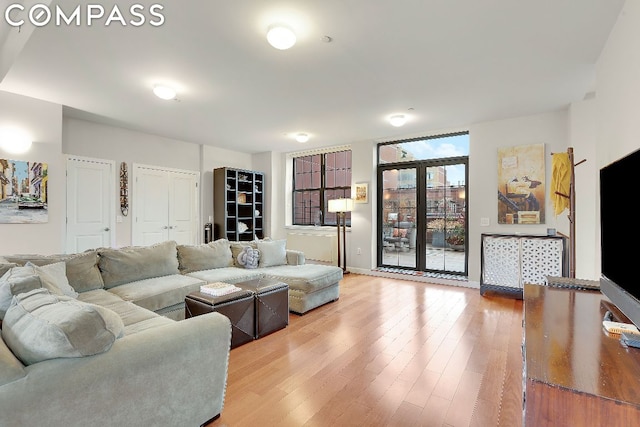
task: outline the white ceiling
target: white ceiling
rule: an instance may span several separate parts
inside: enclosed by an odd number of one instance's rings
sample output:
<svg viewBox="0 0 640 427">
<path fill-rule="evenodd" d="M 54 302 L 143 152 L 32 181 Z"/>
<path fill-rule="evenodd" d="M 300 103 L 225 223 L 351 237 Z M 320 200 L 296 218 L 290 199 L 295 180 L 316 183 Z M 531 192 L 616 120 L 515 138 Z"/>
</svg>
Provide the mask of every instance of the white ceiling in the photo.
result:
<svg viewBox="0 0 640 427">
<path fill-rule="evenodd" d="M 104 18 L 89 26 L 58 27 L 50 25 L 36 29 L 0 84 L 0 89 L 65 105 L 66 115 L 125 127 L 180 140 L 249 152 L 292 151 L 306 148 L 385 139 L 449 129 L 463 129 L 472 123 L 562 109 L 594 89 L 595 63 L 623 5 L 624 0 L 297 0 L 275 1 L 253 0 L 217 0 L 155 1 L 164 6 L 165 23 L 161 26 L 123 27 L 117 22 L 104 27 Z M 298 34 L 298 43 L 288 51 L 278 51 L 266 43 L 266 28 L 275 21 L 287 22 Z M 66 0 L 51 2 L 70 12 L 77 4 L 99 3 L 108 10 L 117 3 L 127 20 L 129 4 L 154 2 L 86 2 Z M 173 83 L 178 90 L 178 101 L 163 101 L 152 95 L 151 87 L 158 82 Z M 386 120 L 392 113 L 409 113 L 410 121 L 402 128 L 393 128 Z M 310 142 L 301 145 L 292 139 L 296 132 L 310 133 Z M 334 40 L 328 44 L 320 39 L 326 34 Z"/>
</svg>

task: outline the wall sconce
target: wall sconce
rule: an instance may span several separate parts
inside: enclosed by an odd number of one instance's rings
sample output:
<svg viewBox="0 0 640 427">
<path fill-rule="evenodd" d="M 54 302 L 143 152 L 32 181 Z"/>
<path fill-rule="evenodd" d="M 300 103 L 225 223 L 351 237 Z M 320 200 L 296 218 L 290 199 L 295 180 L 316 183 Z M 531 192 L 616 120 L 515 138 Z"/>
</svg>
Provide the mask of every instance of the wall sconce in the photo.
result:
<svg viewBox="0 0 640 427">
<path fill-rule="evenodd" d="M 12 154 L 21 154 L 26 152 L 32 147 L 32 141 L 29 135 L 21 129 L 11 127 L 8 127 L 0 129 L 0 148 Z"/>
<path fill-rule="evenodd" d="M 123 216 L 128 216 L 128 175 L 127 166 L 126 162 L 122 162 L 120 166 L 120 206 L 121 212 Z"/>
<path fill-rule="evenodd" d="M 330 212 L 337 213 L 337 222 L 338 244 L 338 266 L 342 268 L 344 275 L 349 273 L 346 269 L 346 222 L 345 213 L 353 211 L 353 199 L 341 198 L 339 199 L 333 199 L 328 201 L 328 211 Z M 341 222 L 342 224 L 342 241 L 341 243 L 340 232 Z M 340 260 L 341 248 L 342 250 L 342 265 L 340 265 Z"/>
</svg>

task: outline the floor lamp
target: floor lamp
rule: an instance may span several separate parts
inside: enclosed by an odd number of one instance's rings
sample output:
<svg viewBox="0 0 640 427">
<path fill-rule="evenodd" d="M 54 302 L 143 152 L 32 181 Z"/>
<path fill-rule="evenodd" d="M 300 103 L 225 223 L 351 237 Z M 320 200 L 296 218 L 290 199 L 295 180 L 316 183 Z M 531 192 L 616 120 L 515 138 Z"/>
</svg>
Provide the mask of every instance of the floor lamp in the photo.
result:
<svg viewBox="0 0 640 427">
<path fill-rule="evenodd" d="M 337 214 L 337 218 L 338 252 L 338 266 L 342 268 L 344 274 L 350 273 L 346 269 L 346 222 L 345 213 L 353 211 L 353 200 L 349 198 L 342 198 L 340 199 L 333 199 L 328 201 L 328 211 Z M 341 222 L 342 224 L 342 240 L 340 234 Z M 341 251 L 342 253 L 342 266 L 340 263 Z"/>
</svg>

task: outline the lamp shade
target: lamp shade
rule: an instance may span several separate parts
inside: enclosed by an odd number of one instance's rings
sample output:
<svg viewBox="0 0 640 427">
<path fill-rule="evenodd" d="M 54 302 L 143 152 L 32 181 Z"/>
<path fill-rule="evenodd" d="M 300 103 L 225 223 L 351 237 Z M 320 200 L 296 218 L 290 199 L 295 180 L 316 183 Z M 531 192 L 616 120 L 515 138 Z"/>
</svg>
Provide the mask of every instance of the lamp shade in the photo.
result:
<svg viewBox="0 0 640 427">
<path fill-rule="evenodd" d="M 328 212 L 349 212 L 353 210 L 353 200 L 349 198 L 341 198 L 339 199 L 333 199 L 328 201 Z"/>
</svg>

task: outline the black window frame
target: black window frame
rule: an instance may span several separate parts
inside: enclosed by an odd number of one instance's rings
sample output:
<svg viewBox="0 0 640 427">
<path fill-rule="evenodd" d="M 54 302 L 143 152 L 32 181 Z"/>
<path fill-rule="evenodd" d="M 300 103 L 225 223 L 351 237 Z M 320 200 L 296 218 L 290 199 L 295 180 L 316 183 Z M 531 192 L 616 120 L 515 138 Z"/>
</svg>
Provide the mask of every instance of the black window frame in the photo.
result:
<svg viewBox="0 0 640 427">
<path fill-rule="evenodd" d="M 293 166 L 292 170 L 293 174 L 292 199 L 292 225 L 297 226 L 335 226 L 337 222 L 337 217 L 336 213 L 327 212 L 328 206 L 328 200 L 336 198 L 334 194 L 338 193 L 339 197 L 350 198 L 352 189 L 351 182 L 353 161 L 350 149 L 342 149 L 340 150 L 307 154 L 293 157 Z M 296 170 L 297 160 L 307 157 L 311 158 L 314 156 L 320 156 L 320 187 L 313 187 L 297 189 L 296 180 L 297 175 Z M 349 152 L 349 163 L 346 169 L 348 174 L 347 185 L 328 187 L 326 171 L 327 156 L 333 154 L 342 152 Z M 315 214 L 309 214 L 307 218 L 303 213 L 302 218 L 309 221 L 297 222 L 296 210 L 297 206 L 296 202 L 298 193 L 310 192 L 319 192 L 319 207 L 310 206 L 310 209 L 322 212 L 321 220 L 319 224 L 315 224 Z M 351 223 L 351 215 L 348 211 L 345 216 L 347 226 L 350 227 Z"/>
</svg>

